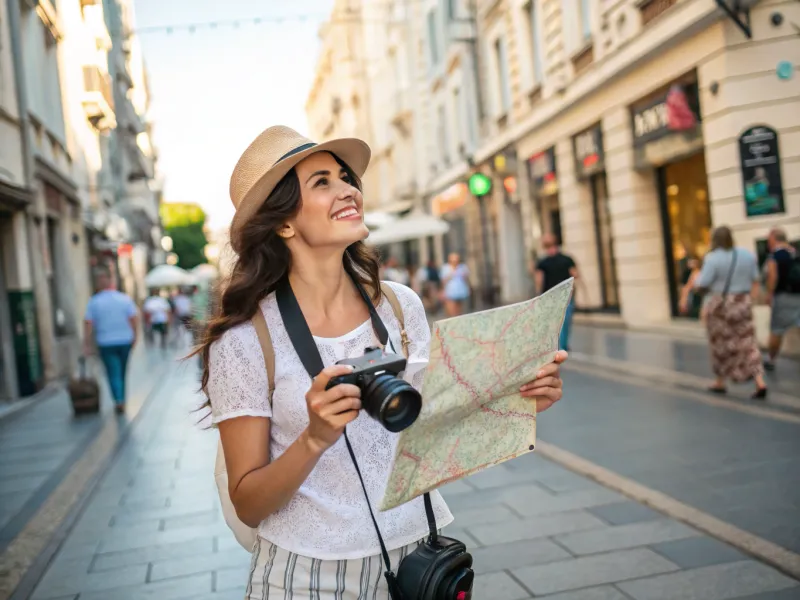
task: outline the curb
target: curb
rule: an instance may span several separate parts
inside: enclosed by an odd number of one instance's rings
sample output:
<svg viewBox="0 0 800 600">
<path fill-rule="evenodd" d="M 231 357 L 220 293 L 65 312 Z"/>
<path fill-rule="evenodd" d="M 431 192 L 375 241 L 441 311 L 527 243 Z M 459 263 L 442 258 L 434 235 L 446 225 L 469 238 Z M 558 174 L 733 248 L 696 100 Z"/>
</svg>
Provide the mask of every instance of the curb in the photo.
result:
<svg viewBox="0 0 800 600">
<path fill-rule="evenodd" d="M 704 393 L 709 382 L 707 378 L 695 375 L 647 365 L 643 365 L 570 351 L 568 364 L 573 363 L 576 367 L 587 366 L 598 368 L 614 373 L 638 378 L 646 382 L 657 382 L 695 393 Z M 789 409 L 793 411 L 800 411 L 800 398 L 780 392 L 770 391 L 767 404 L 758 406 Z"/>
<path fill-rule="evenodd" d="M 65 390 L 64 382 L 58 380 L 50 383 L 41 390 L 30 396 L 14 400 L 9 401 L 6 406 L 0 409 L 0 425 L 17 417 L 36 404 L 47 400 Z"/>
</svg>

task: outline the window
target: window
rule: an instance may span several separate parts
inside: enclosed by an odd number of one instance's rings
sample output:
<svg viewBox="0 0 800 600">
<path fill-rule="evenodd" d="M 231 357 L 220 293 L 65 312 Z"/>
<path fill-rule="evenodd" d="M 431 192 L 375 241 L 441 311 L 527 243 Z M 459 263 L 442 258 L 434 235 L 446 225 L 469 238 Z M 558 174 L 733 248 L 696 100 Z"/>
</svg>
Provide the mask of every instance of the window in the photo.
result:
<svg viewBox="0 0 800 600">
<path fill-rule="evenodd" d="M 462 102 L 460 90 L 457 86 L 452 92 L 453 100 L 453 107 L 455 118 L 455 124 L 454 139 L 457 155 L 462 154 L 461 150 L 461 146 L 463 143 L 464 115 L 461 103 Z"/>
<path fill-rule="evenodd" d="M 445 107 L 443 104 L 438 107 L 438 139 L 441 155 L 443 158 L 443 162 L 445 166 L 449 166 L 450 162 L 450 152 L 446 119 L 446 112 Z"/>
<path fill-rule="evenodd" d="M 430 56 L 431 66 L 436 66 L 439 61 L 437 28 L 436 15 L 435 10 L 431 10 L 428 14 L 427 18 L 428 26 L 429 54 Z"/>
<path fill-rule="evenodd" d="M 457 18 L 458 10 L 458 0 L 447 0 L 447 14 L 449 20 L 453 20 Z"/>
<path fill-rule="evenodd" d="M 498 116 L 506 114 L 510 111 L 511 105 L 511 97 L 508 70 L 508 66 L 505 43 L 501 36 L 495 42 L 494 48 L 498 79 L 499 99 Z"/>
<path fill-rule="evenodd" d="M 529 16 L 528 20 L 530 31 L 531 50 L 532 50 L 533 82 L 535 85 L 542 84 L 544 71 L 543 68 L 543 51 L 539 25 L 538 10 L 536 4 L 536 0 L 532 0 L 528 6 Z"/>
<path fill-rule="evenodd" d="M 582 38 L 585 43 L 592 37 L 591 24 L 591 0 L 580 0 L 580 8 L 581 28 Z"/>
</svg>

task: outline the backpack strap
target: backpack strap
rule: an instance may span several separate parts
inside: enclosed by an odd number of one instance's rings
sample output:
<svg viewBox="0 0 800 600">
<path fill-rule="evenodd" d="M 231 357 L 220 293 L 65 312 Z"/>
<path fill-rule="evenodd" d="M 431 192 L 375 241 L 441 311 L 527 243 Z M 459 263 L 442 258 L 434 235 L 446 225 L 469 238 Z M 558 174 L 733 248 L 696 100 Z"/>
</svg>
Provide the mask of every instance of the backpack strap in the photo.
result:
<svg viewBox="0 0 800 600">
<path fill-rule="evenodd" d="M 384 282 L 380 283 L 381 292 L 388 300 L 397 319 L 400 326 L 401 343 L 405 357 L 408 358 L 410 341 L 406 332 L 402 307 L 394 291 L 391 286 Z"/>
<path fill-rule="evenodd" d="M 268 378 L 268 398 L 271 403 L 274 390 L 275 356 L 274 349 L 269 331 L 263 312 L 259 306 L 252 319 L 261 347 Z"/>
</svg>

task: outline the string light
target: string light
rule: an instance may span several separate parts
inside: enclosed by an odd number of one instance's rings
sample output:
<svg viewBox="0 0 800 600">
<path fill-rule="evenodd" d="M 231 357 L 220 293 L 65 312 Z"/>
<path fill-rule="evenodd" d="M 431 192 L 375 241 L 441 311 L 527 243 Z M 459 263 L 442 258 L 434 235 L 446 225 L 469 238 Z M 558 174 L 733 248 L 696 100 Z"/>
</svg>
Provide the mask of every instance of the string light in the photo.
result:
<svg viewBox="0 0 800 600">
<path fill-rule="evenodd" d="M 304 23 L 310 20 L 315 20 L 325 24 L 368 23 L 372 22 L 387 23 L 387 18 L 359 17 L 356 11 L 351 9 L 346 9 L 336 16 L 329 13 L 311 13 L 288 15 L 278 15 L 228 20 L 150 26 L 134 28 L 133 33 L 140 35 L 144 35 L 162 33 L 171 34 L 184 31 L 193 34 L 202 29 L 216 30 L 222 27 L 229 27 L 237 29 L 245 25 L 258 25 L 269 24 L 280 25 L 288 21 L 293 21 Z M 390 1 L 385 4 L 379 5 L 372 8 L 391 8 L 395 5 Z M 421 0 L 407 0 L 409 5 L 416 5 Z"/>
</svg>

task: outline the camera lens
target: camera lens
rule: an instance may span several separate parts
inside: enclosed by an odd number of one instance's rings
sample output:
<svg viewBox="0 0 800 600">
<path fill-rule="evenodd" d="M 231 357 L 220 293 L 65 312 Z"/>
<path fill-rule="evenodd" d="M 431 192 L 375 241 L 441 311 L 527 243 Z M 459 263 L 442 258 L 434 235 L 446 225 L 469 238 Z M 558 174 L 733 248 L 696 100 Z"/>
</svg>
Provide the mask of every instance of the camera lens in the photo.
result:
<svg viewBox="0 0 800 600">
<path fill-rule="evenodd" d="M 364 408 L 369 415 L 379 421 L 389 432 L 401 432 L 415 422 L 421 410 L 422 400 L 418 391 L 405 381 L 389 374 L 383 373 L 372 378 L 362 390 L 362 403 Z"/>
</svg>

